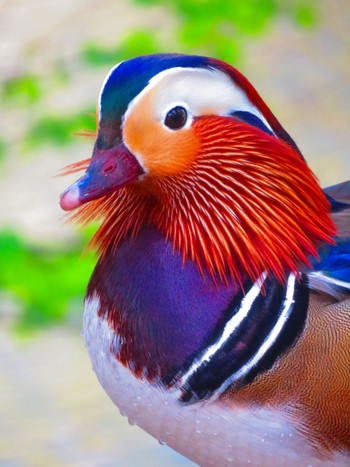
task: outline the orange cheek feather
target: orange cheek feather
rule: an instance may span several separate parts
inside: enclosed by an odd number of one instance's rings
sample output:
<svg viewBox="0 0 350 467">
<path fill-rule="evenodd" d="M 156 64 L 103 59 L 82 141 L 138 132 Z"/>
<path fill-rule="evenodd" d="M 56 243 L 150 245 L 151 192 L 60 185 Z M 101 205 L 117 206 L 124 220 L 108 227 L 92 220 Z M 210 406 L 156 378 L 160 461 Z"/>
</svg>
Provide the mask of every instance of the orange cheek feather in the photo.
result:
<svg viewBox="0 0 350 467">
<path fill-rule="evenodd" d="M 139 158 L 141 163 L 149 175 L 160 177 L 175 175 L 180 173 L 189 167 L 198 153 L 200 142 L 193 128 L 189 128 L 177 130 L 168 130 L 157 120 L 152 112 L 153 102 L 153 97 L 152 92 L 149 92 L 136 104 L 133 110 L 127 118 L 123 128 L 123 136 L 124 142 L 130 151 Z"/>
</svg>

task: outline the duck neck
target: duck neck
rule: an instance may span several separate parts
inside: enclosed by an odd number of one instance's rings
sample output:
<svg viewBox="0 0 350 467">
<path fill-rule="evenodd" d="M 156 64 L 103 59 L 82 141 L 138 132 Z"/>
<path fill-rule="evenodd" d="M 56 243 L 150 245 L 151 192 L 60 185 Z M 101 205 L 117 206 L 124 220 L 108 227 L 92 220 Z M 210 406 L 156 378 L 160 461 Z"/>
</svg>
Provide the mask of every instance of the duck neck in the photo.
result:
<svg viewBox="0 0 350 467">
<path fill-rule="evenodd" d="M 144 227 L 134 239 L 124 239 L 116 251 L 110 250 L 101 258 L 92 276 L 87 293 L 87 300 L 97 296 L 99 303 L 99 315 L 107 320 L 115 336 L 112 350 L 118 360 L 130 369 L 138 377 L 170 387 L 177 386 L 181 392 L 181 401 L 192 401 L 205 398 L 224 391 L 231 384 L 245 384 L 253 380 L 256 375 L 272 366 L 280 354 L 294 342 L 304 324 L 306 313 L 308 293 L 303 278 L 298 279 L 291 273 L 285 286 L 264 275 L 255 282 L 246 279 L 244 293 L 240 285 L 230 280 L 225 284 L 219 281 L 214 281 L 208 272 L 201 273 L 196 263 L 189 260 L 184 263 L 180 254 L 173 250 L 173 246 L 154 227 Z"/>
</svg>

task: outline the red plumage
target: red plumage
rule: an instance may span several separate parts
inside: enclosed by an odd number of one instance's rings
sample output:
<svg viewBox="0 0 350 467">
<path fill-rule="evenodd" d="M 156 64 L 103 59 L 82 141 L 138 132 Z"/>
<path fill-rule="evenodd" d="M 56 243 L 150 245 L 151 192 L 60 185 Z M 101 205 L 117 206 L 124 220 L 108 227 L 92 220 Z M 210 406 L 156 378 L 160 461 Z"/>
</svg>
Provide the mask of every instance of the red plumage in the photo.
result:
<svg viewBox="0 0 350 467">
<path fill-rule="evenodd" d="M 74 217 L 84 222 L 101 217 L 103 221 L 92 242 L 102 254 L 111 247 L 117 249 L 118 243 L 130 233 L 132 237 L 146 224 L 153 224 L 171 240 L 174 248 L 181 251 L 184 261 L 190 259 L 196 262 L 201 270 L 207 269 L 215 280 L 226 281 L 228 276 L 242 284 L 246 275 L 256 281 L 265 270 L 282 282 L 289 271 L 297 273 L 301 264 L 309 265 L 309 256 L 317 256 L 317 246 L 322 242 L 332 242 L 331 236 L 335 234 L 335 228 L 329 216 L 329 204 L 313 174 L 299 154 L 285 142 L 242 122 L 226 117 L 205 116 L 197 119 L 192 127 L 200 142 L 198 152 L 191 166 L 188 170 L 173 176 L 157 177 L 146 176 L 143 180 L 81 207 Z"/>
</svg>

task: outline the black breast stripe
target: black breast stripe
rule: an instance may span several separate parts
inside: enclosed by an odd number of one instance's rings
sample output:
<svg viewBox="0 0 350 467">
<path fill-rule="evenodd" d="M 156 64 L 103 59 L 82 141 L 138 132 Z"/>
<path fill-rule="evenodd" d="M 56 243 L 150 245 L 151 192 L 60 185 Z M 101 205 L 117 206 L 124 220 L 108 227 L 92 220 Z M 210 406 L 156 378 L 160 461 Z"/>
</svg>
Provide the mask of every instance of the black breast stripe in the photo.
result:
<svg viewBox="0 0 350 467">
<path fill-rule="evenodd" d="M 236 111 L 231 114 L 231 115 L 242 121 L 247 123 L 258 128 L 268 134 L 272 136 L 276 136 L 275 135 L 258 116 L 255 115 L 250 112 L 246 111 Z"/>
<path fill-rule="evenodd" d="M 277 360 L 295 341 L 304 327 L 308 305 L 308 295 L 307 278 L 303 275 L 297 278 L 291 273 L 285 286 L 281 285 L 274 279 L 263 278 L 251 285 L 246 295 L 242 296 L 238 304 L 236 296 L 234 307 L 234 312 L 227 313 L 226 321 L 220 323 L 221 330 L 216 329 L 205 348 L 200 349 L 196 355 L 187 364 L 177 384 L 181 392 L 180 401 L 190 403 L 213 397 L 217 397 L 230 387 L 240 387 L 253 381 L 257 375 L 271 368 Z"/>
</svg>

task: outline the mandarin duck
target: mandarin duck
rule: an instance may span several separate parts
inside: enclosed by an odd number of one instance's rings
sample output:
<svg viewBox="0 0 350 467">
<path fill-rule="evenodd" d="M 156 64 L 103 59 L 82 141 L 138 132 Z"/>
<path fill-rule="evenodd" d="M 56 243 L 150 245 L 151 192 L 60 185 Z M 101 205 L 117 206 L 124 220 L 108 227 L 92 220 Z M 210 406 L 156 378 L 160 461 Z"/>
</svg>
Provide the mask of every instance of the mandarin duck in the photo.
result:
<svg viewBox="0 0 350 467">
<path fill-rule="evenodd" d="M 82 331 L 96 375 L 108 395 L 130 421 L 202 466 L 247 465 L 350 465 L 350 181 L 322 190 L 299 149 L 248 80 L 238 70 L 219 60 L 198 56 L 164 54 L 137 57 L 114 66 L 103 83 L 98 104 L 98 131 L 91 159 L 68 166 L 68 173 L 86 169 L 86 173 L 60 196 L 63 210 L 74 210 L 73 217 L 83 223 L 98 219 L 101 223 L 92 241 L 100 256 L 87 289 Z"/>
</svg>

